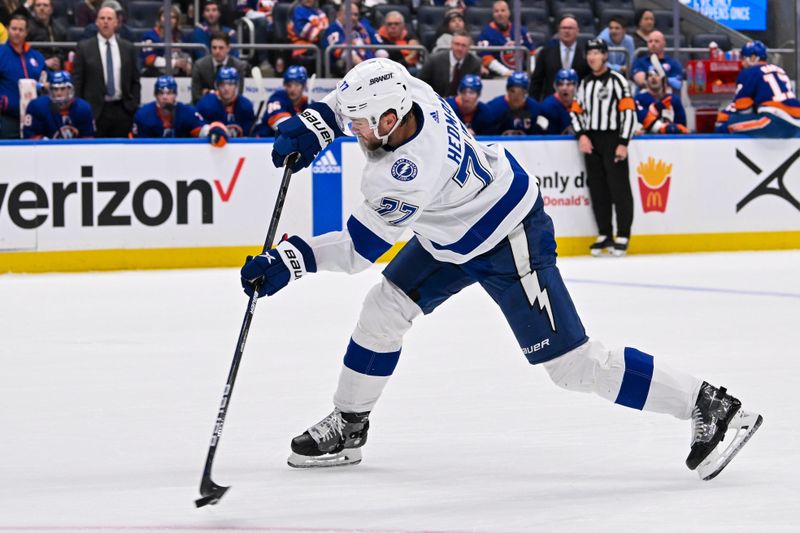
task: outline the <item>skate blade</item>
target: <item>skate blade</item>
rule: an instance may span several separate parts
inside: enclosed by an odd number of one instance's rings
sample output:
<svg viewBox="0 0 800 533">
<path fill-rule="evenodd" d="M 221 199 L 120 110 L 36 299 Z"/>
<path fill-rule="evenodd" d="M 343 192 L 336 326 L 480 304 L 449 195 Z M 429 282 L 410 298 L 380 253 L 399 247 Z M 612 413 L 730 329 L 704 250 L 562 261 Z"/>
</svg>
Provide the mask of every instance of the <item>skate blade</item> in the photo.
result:
<svg viewBox="0 0 800 533">
<path fill-rule="evenodd" d="M 356 465 L 360 463 L 362 459 L 362 454 L 360 448 L 356 448 L 343 451 L 337 454 L 330 454 L 319 456 L 306 456 L 292 453 L 286 463 L 293 468 L 326 468 L 342 466 Z"/>
<path fill-rule="evenodd" d="M 594 249 L 590 250 L 591 256 L 594 257 L 610 257 L 613 255 L 612 250 L 612 248 L 608 247 L 609 248 L 598 249 Z"/>
<path fill-rule="evenodd" d="M 730 442 L 722 451 L 719 451 L 721 447 L 726 445 L 723 440 L 701 463 L 697 468 L 698 475 L 702 480 L 707 481 L 715 478 L 733 459 L 759 428 L 764 420 L 761 415 L 740 410 L 729 424 L 729 431 L 735 428 L 736 432 Z"/>
</svg>

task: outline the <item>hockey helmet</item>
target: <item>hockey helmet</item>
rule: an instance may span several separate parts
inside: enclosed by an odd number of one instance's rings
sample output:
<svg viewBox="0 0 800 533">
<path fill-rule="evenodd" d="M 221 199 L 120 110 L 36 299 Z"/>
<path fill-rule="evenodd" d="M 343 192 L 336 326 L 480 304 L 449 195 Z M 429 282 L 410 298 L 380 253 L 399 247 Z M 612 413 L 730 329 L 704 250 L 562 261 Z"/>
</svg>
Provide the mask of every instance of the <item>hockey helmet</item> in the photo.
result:
<svg viewBox="0 0 800 533">
<path fill-rule="evenodd" d="M 154 87 L 154 94 L 158 94 L 164 92 L 172 92 L 177 94 L 178 87 L 175 79 L 171 76 L 166 75 L 162 75 L 157 78 Z"/>
<path fill-rule="evenodd" d="M 336 95 L 338 112 L 348 119 L 366 119 L 375 136 L 384 144 L 410 110 L 413 103 L 410 91 L 411 86 L 410 75 L 405 67 L 387 58 L 373 58 L 359 64 L 349 71 L 337 87 Z M 378 133 L 380 117 L 389 110 L 393 110 L 399 119 L 385 136 Z"/>
<path fill-rule="evenodd" d="M 763 42 L 758 40 L 748 42 L 741 48 L 741 54 L 742 58 L 746 58 L 755 55 L 761 60 L 767 60 L 767 52 L 768 50 L 766 46 Z"/>
<path fill-rule="evenodd" d="M 593 39 L 590 39 L 586 41 L 584 46 L 585 54 L 592 50 L 597 50 L 603 53 L 608 54 L 608 45 L 605 40 L 597 38 Z"/>
<path fill-rule="evenodd" d="M 237 84 L 237 86 L 240 81 L 240 77 L 238 71 L 233 67 L 221 67 L 217 72 L 215 78 L 215 85 L 217 86 L 222 83 L 227 82 Z"/>
<path fill-rule="evenodd" d="M 307 71 L 305 67 L 297 65 L 293 65 L 288 68 L 284 74 L 283 80 L 284 84 L 291 82 L 298 82 L 305 85 L 308 79 Z"/>
<path fill-rule="evenodd" d="M 466 74 L 461 80 L 458 87 L 458 93 L 468 89 L 475 91 L 479 96 L 482 91 L 482 82 L 480 77 L 474 74 Z"/>
<path fill-rule="evenodd" d="M 570 68 L 571 69 L 560 69 L 555 76 L 554 85 L 557 86 L 562 82 L 568 81 L 573 83 L 577 85 L 579 82 L 579 78 L 577 73 L 574 69 Z"/>
<path fill-rule="evenodd" d="M 74 87 L 71 75 L 68 71 L 54 71 L 50 77 L 50 97 L 53 102 L 58 105 L 63 105 L 69 103 L 74 97 Z M 58 89 L 67 89 L 64 91 L 55 91 Z"/>
<path fill-rule="evenodd" d="M 512 74 L 508 77 L 507 81 L 506 88 L 509 89 L 513 87 L 521 87 L 527 89 L 529 85 L 529 80 L 528 76 L 525 72 L 517 71 Z"/>
</svg>

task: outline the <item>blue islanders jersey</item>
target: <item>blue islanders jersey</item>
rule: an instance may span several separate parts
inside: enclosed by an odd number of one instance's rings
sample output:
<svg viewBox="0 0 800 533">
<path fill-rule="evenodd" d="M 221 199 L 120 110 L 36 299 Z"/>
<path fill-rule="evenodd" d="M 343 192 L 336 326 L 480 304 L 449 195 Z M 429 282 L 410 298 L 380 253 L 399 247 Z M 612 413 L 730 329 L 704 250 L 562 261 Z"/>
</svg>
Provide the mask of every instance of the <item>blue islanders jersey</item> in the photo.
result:
<svg viewBox="0 0 800 533">
<path fill-rule="evenodd" d="M 202 117 L 193 106 L 177 102 L 173 116 L 169 116 L 161 111 L 153 101 L 139 108 L 135 114 L 132 133 L 134 137 L 143 138 L 179 138 L 198 137 L 205 123 Z"/>
<path fill-rule="evenodd" d="M 555 95 L 550 95 L 543 100 L 540 107 L 541 116 L 547 119 L 547 127 L 543 128 L 545 134 L 558 135 L 569 133 L 567 130 L 571 127 L 571 117 L 570 113 L 577 104 L 574 100 L 571 108 L 567 108 L 557 99 Z"/>
<path fill-rule="evenodd" d="M 668 93 L 658 101 L 661 105 L 656 105 L 657 101 L 654 95 L 648 91 L 641 91 L 635 98 L 637 118 L 644 130 L 653 133 L 663 133 L 663 129 L 671 123 L 680 125 L 685 127 L 687 123 L 685 110 L 678 94 Z"/>
<path fill-rule="evenodd" d="M 506 29 L 502 30 L 492 21 L 483 28 L 477 39 L 477 46 L 501 46 L 514 45 L 514 26 L 511 22 Z M 507 67 L 513 70 L 518 70 L 515 63 L 515 51 L 507 52 L 484 52 L 479 54 L 485 67 L 494 59 L 497 59 Z M 522 45 L 532 52 L 534 50 L 534 46 L 528 35 L 526 27 L 522 27 L 520 30 Z"/>
<path fill-rule="evenodd" d="M 474 135 L 490 135 L 494 129 L 494 124 L 486 103 L 482 102 L 478 102 L 476 108 L 472 114 L 466 115 L 461 107 L 460 100 L 460 96 L 451 96 L 446 99 L 448 104 L 452 107 L 455 112 L 457 117 L 465 124 L 467 128 L 471 129 Z"/>
<path fill-rule="evenodd" d="M 67 109 L 61 110 L 50 100 L 49 96 L 41 96 L 31 101 L 27 107 L 23 125 L 23 138 L 30 139 L 48 138 L 52 139 L 61 138 L 65 139 L 94 137 L 95 133 L 94 121 L 91 108 L 87 101 L 75 97 Z"/>
<path fill-rule="evenodd" d="M 247 98 L 243 96 L 238 96 L 232 105 L 225 106 L 218 96 L 213 92 L 209 92 L 197 102 L 197 110 L 207 123 L 218 121 L 226 125 L 230 137 L 235 138 L 240 138 L 249 136 L 255 121 L 254 111 L 252 102 Z"/>
<path fill-rule="evenodd" d="M 329 27 L 326 32 L 322 44 L 324 50 L 333 45 L 346 43 L 346 34 L 345 29 L 338 21 L 334 21 Z M 358 27 L 353 27 L 352 32 L 352 44 L 358 45 L 363 44 L 377 44 L 378 41 L 374 33 L 370 33 L 365 26 L 361 25 Z M 356 52 L 362 60 L 370 59 L 375 57 L 374 50 L 368 49 L 355 49 Z M 337 49 L 332 53 L 335 60 L 340 59 L 344 49 Z"/>
<path fill-rule="evenodd" d="M 291 12 L 291 18 L 288 23 L 287 30 L 290 41 L 294 44 L 317 44 L 328 27 L 329 23 L 327 16 L 322 9 L 314 7 L 307 7 L 301 4 L 297 4 Z M 292 57 L 302 56 L 306 50 L 292 50 Z"/>
<path fill-rule="evenodd" d="M 303 95 L 299 106 L 295 107 L 290 99 L 286 90 L 281 89 L 274 92 L 267 101 L 266 110 L 263 116 L 262 120 L 257 129 L 257 137 L 274 137 L 278 122 L 300 113 L 308 107 L 308 98 Z"/>
<path fill-rule="evenodd" d="M 489 113 L 494 123 L 494 133 L 502 135 L 532 135 L 541 134 L 542 131 L 537 122 L 540 112 L 540 105 L 532 97 L 527 97 L 525 104 L 521 109 L 512 110 L 508 103 L 508 99 L 506 95 L 501 95 L 487 102 Z"/>
<path fill-rule="evenodd" d="M 774 114 L 785 120 L 800 119 L 800 103 L 792 90 L 789 77 L 782 68 L 776 65 L 763 63 L 746 68 L 739 73 L 737 80 L 737 90 L 734 100 L 735 112 L 753 112 Z"/>
</svg>

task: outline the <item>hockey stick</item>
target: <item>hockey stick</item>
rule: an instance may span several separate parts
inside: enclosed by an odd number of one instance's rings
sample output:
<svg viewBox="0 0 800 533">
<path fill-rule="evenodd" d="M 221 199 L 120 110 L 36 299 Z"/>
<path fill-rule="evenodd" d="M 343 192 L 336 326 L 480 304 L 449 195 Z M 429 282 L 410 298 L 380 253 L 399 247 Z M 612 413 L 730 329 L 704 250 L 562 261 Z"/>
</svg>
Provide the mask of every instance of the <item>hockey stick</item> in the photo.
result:
<svg viewBox="0 0 800 533">
<path fill-rule="evenodd" d="M 201 497 L 194 502 L 197 507 L 216 504 L 230 487 L 226 486 L 221 486 L 212 481 L 211 472 L 216 451 L 221 436 L 235 381 L 245 346 L 246 341 L 255 310 L 261 283 L 256 283 L 246 311 L 240 331 L 235 352 L 228 376 L 211 439 L 200 487 Z M 275 206 L 261 254 L 268 252 L 272 247 L 278 224 L 285 200 L 292 172 L 291 168 L 299 158 L 299 154 L 293 153 L 288 156 L 284 163 L 284 172 L 278 193 Z"/>
<path fill-rule="evenodd" d="M 258 90 L 258 94 L 260 99 L 257 110 L 255 114 L 255 119 L 248 136 L 253 136 L 259 124 L 259 119 L 265 104 L 263 77 L 262 73 L 259 67 L 256 66 L 251 69 L 251 75 L 255 81 Z"/>
</svg>

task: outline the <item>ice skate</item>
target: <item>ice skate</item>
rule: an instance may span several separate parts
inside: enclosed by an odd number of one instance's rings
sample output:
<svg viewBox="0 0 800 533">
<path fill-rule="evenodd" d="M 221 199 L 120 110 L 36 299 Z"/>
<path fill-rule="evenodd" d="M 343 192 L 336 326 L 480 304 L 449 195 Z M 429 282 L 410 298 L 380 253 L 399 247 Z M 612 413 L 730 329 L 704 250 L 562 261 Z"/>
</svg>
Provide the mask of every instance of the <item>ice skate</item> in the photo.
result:
<svg viewBox="0 0 800 533">
<path fill-rule="evenodd" d="M 691 470 L 696 470 L 701 479 L 710 480 L 717 476 L 730 462 L 760 426 L 763 420 L 762 416 L 741 410 L 741 402 L 727 393 L 724 387 L 716 388 L 703 381 L 692 415 L 692 440 L 690 453 L 686 460 L 687 467 Z"/>
<path fill-rule="evenodd" d="M 593 257 L 598 257 L 605 253 L 609 253 L 613 250 L 614 246 L 614 241 L 609 237 L 604 235 L 600 235 L 597 239 L 595 243 L 590 246 L 590 252 Z"/>
<path fill-rule="evenodd" d="M 300 435 L 294 438 L 291 443 L 292 453 L 287 461 L 290 466 L 297 468 L 313 468 L 352 465 L 360 463 L 362 456 L 360 448 L 366 443 L 369 426 L 368 416 L 370 412 L 356 413 L 343 413 L 336 407 L 332 413 Z"/>
<path fill-rule="evenodd" d="M 615 257 L 621 257 L 626 255 L 629 243 L 629 239 L 625 237 L 617 237 L 613 244 L 613 248 L 610 253 Z"/>
</svg>

